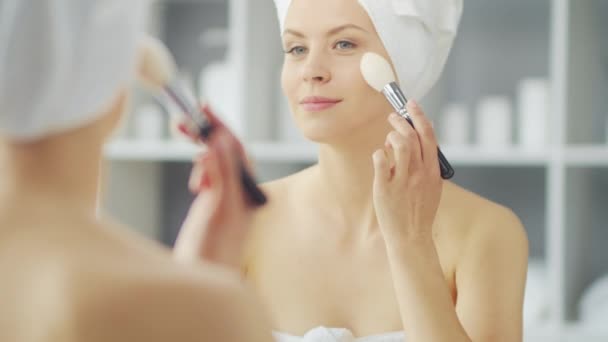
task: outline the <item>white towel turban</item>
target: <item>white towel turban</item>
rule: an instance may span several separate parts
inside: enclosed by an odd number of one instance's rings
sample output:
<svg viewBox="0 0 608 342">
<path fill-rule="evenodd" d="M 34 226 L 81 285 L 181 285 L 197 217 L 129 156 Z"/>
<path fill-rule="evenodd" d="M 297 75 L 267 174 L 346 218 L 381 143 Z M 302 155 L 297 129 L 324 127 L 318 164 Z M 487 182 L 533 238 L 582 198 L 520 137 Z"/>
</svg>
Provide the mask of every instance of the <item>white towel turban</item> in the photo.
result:
<svg viewBox="0 0 608 342">
<path fill-rule="evenodd" d="M 437 81 L 443 69 L 456 35 L 462 12 L 463 0 L 358 0 L 370 17 L 388 53 L 395 68 L 398 81 L 406 96 L 418 100 L 425 96 Z M 274 0 L 277 10 L 282 33 L 285 28 L 285 19 L 292 0 Z"/>
<path fill-rule="evenodd" d="M 122 86 L 126 86 L 134 79 L 137 45 L 143 33 L 145 14 L 145 0 L 2 0 L 0 4 L 0 135 L 20 141 L 34 140 L 48 135 L 83 126 L 95 120 L 111 103 Z"/>
</svg>

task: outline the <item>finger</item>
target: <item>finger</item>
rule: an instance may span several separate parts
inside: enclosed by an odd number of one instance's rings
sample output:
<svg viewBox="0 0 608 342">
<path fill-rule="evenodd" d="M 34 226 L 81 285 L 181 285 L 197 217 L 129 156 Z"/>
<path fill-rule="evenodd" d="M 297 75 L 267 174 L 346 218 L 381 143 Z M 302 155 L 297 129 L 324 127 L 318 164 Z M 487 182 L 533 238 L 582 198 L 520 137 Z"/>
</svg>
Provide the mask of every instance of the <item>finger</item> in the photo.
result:
<svg viewBox="0 0 608 342">
<path fill-rule="evenodd" d="M 387 189 L 388 184 L 390 181 L 391 177 L 389 164 L 386 152 L 381 149 L 374 152 L 372 156 L 374 169 L 374 188 L 378 190 L 382 193 Z"/>
<path fill-rule="evenodd" d="M 188 188 L 191 193 L 196 194 L 200 191 L 200 186 L 202 182 L 201 180 L 204 174 L 204 168 L 205 158 L 207 158 L 210 153 L 200 154 L 196 156 L 193 160 L 193 166 L 190 175 L 188 183 Z"/>
<path fill-rule="evenodd" d="M 203 113 L 206 115 L 210 123 L 217 129 L 221 129 L 227 131 L 230 136 L 235 140 L 231 142 L 234 144 L 239 156 L 244 163 L 247 168 L 251 171 L 253 170 L 253 164 L 249 158 L 243 146 L 236 136 L 217 116 L 208 104 L 205 104 L 202 108 Z"/>
<path fill-rule="evenodd" d="M 226 131 L 228 135 L 232 138 L 231 144 L 233 144 L 236 152 L 240 160 L 248 171 L 253 174 L 254 172 L 254 164 L 247 154 L 242 144 L 238 139 L 222 121 L 216 115 L 208 104 L 205 104 L 202 108 L 203 113 L 205 114 L 211 124 L 214 125 L 215 129 L 219 131 Z"/>
<path fill-rule="evenodd" d="M 203 115 L 204 115 L 211 125 L 212 125 L 216 128 L 224 128 L 229 131 L 229 130 L 225 124 L 221 121 L 212 109 L 210 105 L 208 103 L 204 103 L 201 108 Z"/>
<path fill-rule="evenodd" d="M 195 134 L 196 130 L 191 123 L 186 120 L 176 119 L 172 119 L 171 126 L 171 130 L 177 133 L 186 138 L 191 142 L 198 144 L 201 143 L 200 139 L 196 133 Z"/>
<path fill-rule="evenodd" d="M 416 165 L 423 160 L 422 157 L 421 143 L 420 138 L 418 134 L 412 125 L 404 118 L 400 116 L 395 113 L 389 114 L 389 122 L 395 130 L 405 137 L 411 149 L 412 155 L 412 161 L 416 163 Z"/>
<path fill-rule="evenodd" d="M 217 137 L 218 150 L 220 155 L 220 170 L 223 177 L 222 179 L 224 187 L 224 195 L 222 199 L 224 204 L 233 205 L 237 203 L 245 205 L 245 199 L 241 183 L 241 163 L 236 152 L 237 148 L 236 145 L 237 141 L 225 131 L 220 131 Z"/>
<path fill-rule="evenodd" d="M 412 162 L 412 157 L 413 151 L 416 147 L 414 138 L 410 135 L 409 139 L 396 131 L 391 131 L 387 136 L 387 141 L 393 152 L 395 163 L 395 174 L 397 177 L 406 178 L 409 173 L 410 168 L 413 167 Z"/>
<path fill-rule="evenodd" d="M 426 167 L 430 170 L 431 168 L 438 169 L 438 146 L 437 141 L 433 127 L 431 123 L 426 116 L 423 111 L 415 101 L 411 100 L 407 103 L 407 108 L 415 127 L 415 129 L 418 134 L 422 151 L 422 159 Z"/>
<path fill-rule="evenodd" d="M 222 152 L 216 148 L 210 148 L 204 160 L 203 166 L 205 174 L 201 180 L 200 187 L 201 191 L 207 191 L 213 198 L 213 202 L 219 204 L 225 190 L 225 178 L 222 172 Z"/>
</svg>

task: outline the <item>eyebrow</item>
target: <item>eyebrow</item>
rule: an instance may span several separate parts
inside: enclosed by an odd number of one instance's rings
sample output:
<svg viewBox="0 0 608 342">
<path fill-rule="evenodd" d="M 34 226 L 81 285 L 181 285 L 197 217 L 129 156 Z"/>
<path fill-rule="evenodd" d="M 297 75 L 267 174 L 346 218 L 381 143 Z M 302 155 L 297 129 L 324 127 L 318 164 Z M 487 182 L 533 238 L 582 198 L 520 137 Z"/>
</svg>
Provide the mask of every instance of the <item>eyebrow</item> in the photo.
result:
<svg viewBox="0 0 608 342">
<path fill-rule="evenodd" d="M 366 30 L 359 26 L 352 24 L 345 24 L 332 29 L 327 32 L 326 35 L 329 36 L 334 35 L 338 33 L 347 29 L 356 29 L 367 33 L 367 30 Z M 296 31 L 292 29 L 285 29 L 284 33 L 286 34 L 288 33 L 295 36 L 302 38 L 306 37 L 303 33 Z"/>
</svg>

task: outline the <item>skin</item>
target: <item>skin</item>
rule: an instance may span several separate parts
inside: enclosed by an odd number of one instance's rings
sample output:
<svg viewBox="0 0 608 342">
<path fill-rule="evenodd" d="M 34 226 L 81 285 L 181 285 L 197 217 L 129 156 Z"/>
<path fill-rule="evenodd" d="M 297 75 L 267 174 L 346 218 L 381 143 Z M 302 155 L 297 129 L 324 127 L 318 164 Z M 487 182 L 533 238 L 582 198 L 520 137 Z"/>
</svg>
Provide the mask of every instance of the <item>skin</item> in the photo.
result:
<svg viewBox="0 0 608 342">
<path fill-rule="evenodd" d="M 96 216 L 96 201 L 103 144 L 125 110 L 126 93 L 122 90 L 100 119 L 90 125 L 28 143 L 18 143 L 3 137 L 0 142 L 0 270 L 2 282 L 0 317 L 0 341 L 64 342 L 81 341 L 271 341 L 268 324 L 254 294 L 242 282 L 239 274 L 215 262 L 216 254 L 210 253 L 208 259 L 193 263 L 174 258 L 170 250 L 132 233 L 120 224 Z M 211 174 L 211 184 L 199 193 L 190 213 L 199 218 L 205 212 L 204 219 L 199 219 L 200 228 L 212 232 L 242 228 L 249 222 L 251 211 L 244 206 L 242 194 L 237 186 L 236 163 L 227 151 L 237 148 L 236 141 L 220 128 L 211 142 L 205 164 L 208 168 L 220 171 Z M 215 233 L 208 235 L 212 241 L 225 241 Z M 212 223 L 214 229 L 204 229 Z"/>
<path fill-rule="evenodd" d="M 437 145 L 432 126 L 421 108 L 412 101 L 407 105 L 417 129 L 413 129 L 400 117 L 388 117 L 391 110 L 385 98 L 366 84 L 358 70 L 362 54 L 369 51 L 388 56 L 366 12 L 355 0 L 293 0 L 287 16 L 283 41 L 286 53 L 282 77 L 282 85 L 298 126 L 309 139 L 319 143 L 319 164 L 291 176 L 263 185 L 273 202 L 254 216 L 254 223 L 243 264 L 244 272 L 263 298 L 273 316 L 276 330 L 300 336 L 316 326 L 346 327 L 359 337 L 404 330 L 409 341 L 522 341 L 522 309 L 528 254 L 528 243 L 525 231 L 516 215 L 508 209 L 440 179 L 436 151 Z M 343 100 L 338 105 L 321 112 L 308 112 L 299 104 L 303 98 L 313 95 Z M 359 26 L 332 32 L 345 25 Z"/>
</svg>

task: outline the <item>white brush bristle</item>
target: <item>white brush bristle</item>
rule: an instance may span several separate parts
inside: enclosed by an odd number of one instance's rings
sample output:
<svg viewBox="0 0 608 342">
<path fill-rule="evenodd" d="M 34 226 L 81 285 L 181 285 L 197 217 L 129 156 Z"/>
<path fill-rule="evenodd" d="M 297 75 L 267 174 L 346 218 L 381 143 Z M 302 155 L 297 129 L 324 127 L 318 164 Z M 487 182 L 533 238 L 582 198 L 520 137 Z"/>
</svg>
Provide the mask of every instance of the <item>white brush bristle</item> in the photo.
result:
<svg viewBox="0 0 608 342">
<path fill-rule="evenodd" d="M 375 53 L 367 52 L 362 58 L 360 65 L 361 72 L 363 77 L 370 86 L 380 92 L 388 84 L 395 81 L 394 73 L 390 64 L 385 58 Z"/>
<path fill-rule="evenodd" d="M 139 73 L 138 74 L 140 82 L 147 87 L 157 91 L 162 88 L 174 77 L 176 70 L 176 64 L 173 57 L 167 47 L 162 42 L 155 38 L 151 37 L 146 37 L 142 43 L 140 49 Z"/>
</svg>

